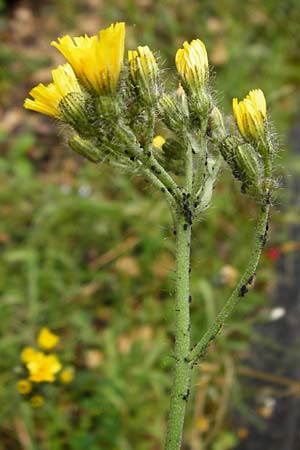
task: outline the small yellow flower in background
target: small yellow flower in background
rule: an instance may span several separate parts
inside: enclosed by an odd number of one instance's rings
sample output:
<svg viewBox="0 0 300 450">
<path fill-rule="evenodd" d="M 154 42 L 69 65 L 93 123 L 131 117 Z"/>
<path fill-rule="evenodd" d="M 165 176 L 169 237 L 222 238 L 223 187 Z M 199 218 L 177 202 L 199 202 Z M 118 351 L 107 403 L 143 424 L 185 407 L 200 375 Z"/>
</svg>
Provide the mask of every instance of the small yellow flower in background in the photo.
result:
<svg viewBox="0 0 300 450">
<path fill-rule="evenodd" d="M 265 129 L 266 107 L 266 101 L 263 92 L 259 89 L 254 89 L 256 90 L 251 90 L 244 100 L 240 101 L 235 97 L 232 102 L 233 113 L 239 130 L 243 137 L 248 141 L 263 136 Z"/>
<path fill-rule="evenodd" d="M 185 41 L 182 48 L 177 51 L 175 59 L 176 66 L 179 73 L 183 81 L 184 81 L 191 87 L 198 86 L 203 87 L 208 80 L 209 73 L 207 52 L 204 43 L 199 39 L 191 40 L 191 44 Z"/>
<path fill-rule="evenodd" d="M 32 396 L 29 401 L 31 405 L 33 408 L 37 408 L 41 407 L 44 403 L 45 401 L 43 396 L 39 395 L 34 395 L 36 396 Z"/>
<path fill-rule="evenodd" d="M 240 439 L 244 439 L 248 437 L 249 433 L 249 429 L 245 427 L 242 427 L 238 428 L 237 432 L 238 436 Z"/>
<path fill-rule="evenodd" d="M 58 344 L 59 340 L 59 336 L 58 336 L 50 331 L 47 327 L 43 327 L 39 332 L 37 340 L 38 346 L 44 350 L 50 350 L 56 346 Z"/>
<path fill-rule="evenodd" d="M 24 395 L 28 394 L 32 389 L 32 385 L 29 380 L 24 379 L 23 380 L 19 380 L 16 384 L 17 391 L 21 394 Z"/>
<path fill-rule="evenodd" d="M 238 270 L 234 267 L 230 265 L 225 265 L 221 268 L 220 273 L 220 279 L 221 283 L 229 286 L 234 287 L 237 281 L 239 274 Z"/>
<path fill-rule="evenodd" d="M 24 103 L 24 107 L 59 119 L 62 119 L 62 115 L 59 108 L 59 105 L 62 99 L 71 93 L 76 93 L 81 95 L 81 89 L 72 68 L 69 64 L 59 65 L 58 69 L 52 70 L 53 82 L 46 86 L 41 83 L 30 91 L 30 94 L 34 100 L 27 98 Z"/>
<path fill-rule="evenodd" d="M 123 64 L 125 41 L 125 22 L 113 24 L 107 28 L 100 31 L 98 36 L 94 36 L 90 37 L 86 35 L 81 37 L 75 37 L 74 40 L 68 35 L 58 39 L 58 43 L 54 41 L 50 44 L 58 49 L 72 66 L 80 82 L 90 90 L 102 93 L 111 93 L 115 91 Z"/>
<path fill-rule="evenodd" d="M 29 362 L 27 362 L 26 366 L 29 372 L 29 380 L 36 383 L 45 382 L 55 382 L 55 375 L 60 371 L 62 367 L 60 362 L 58 358 L 54 355 L 46 355 L 41 352 L 37 352 Z"/>
<path fill-rule="evenodd" d="M 68 384 L 72 382 L 74 378 L 74 372 L 73 368 L 66 368 L 64 369 L 63 369 L 59 376 L 59 378 L 60 382 L 64 384 Z"/>
<path fill-rule="evenodd" d="M 206 417 L 202 416 L 198 416 L 196 420 L 196 426 L 200 431 L 204 433 L 208 431 L 209 429 L 209 421 Z"/>
<path fill-rule="evenodd" d="M 34 348 L 30 347 L 26 347 L 22 350 L 21 355 L 21 360 L 23 363 L 27 363 L 34 357 L 37 352 Z"/>
<path fill-rule="evenodd" d="M 163 146 L 166 141 L 165 138 L 159 135 L 158 135 L 153 138 L 152 145 L 157 148 L 162 149 Z"/>
</svg>

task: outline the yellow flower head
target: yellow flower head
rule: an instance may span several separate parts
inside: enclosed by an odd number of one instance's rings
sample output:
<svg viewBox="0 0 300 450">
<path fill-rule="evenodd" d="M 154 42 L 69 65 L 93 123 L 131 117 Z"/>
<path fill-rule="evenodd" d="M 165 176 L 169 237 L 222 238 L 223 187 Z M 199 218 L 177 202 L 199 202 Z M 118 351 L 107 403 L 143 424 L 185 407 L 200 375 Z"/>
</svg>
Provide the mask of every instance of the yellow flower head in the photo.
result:
<svg viewBox="0 0 300 450">
<path fill-rule="evenodd" d="M 62 367 L 60 362 L 55 355 L 46 355 L 41 352 L 37 352 L 34 356 L 26 365 L 29 372 L 29 380 L 37 383 L 44 382 L 51 382 L 55 381 L 55 375 L 60 371 Z"/>
<path fill-rule="evenodd" d="M 152 145 L 157 148 L 162 149 L 163 146 L 166 141 L 165 138 L 159 135 L 158 135 L 153 138 Z"/>
<path fill-rule="evenodd" d="M 74 378 L 74 371 L 73 369 L 69 367 L 70 368 L 65 368 L 60 374 L 59 378 L 60 382 L 64 384 L 68 384 L 72 382 Z"/>
<path fill-rule="evenodd" d="M 54 41 L 50 43 L 59 50 L 71 65 L 79 80 L 90 90 L 103 93 L 110 93 L 115 91 L 123 64 L 125 40 L 125 23 L 121 22 L 112 25 L 106 29 L 100 31 L 98 36 L 90 36 L 75 37 L 74 41 L 68 34 L 58 39 L 58 43 Z"/>
<path fill-rule="evenodd" d="M 206 48 L 204 44 L 200 39 L 191 40 L 191 44 L 185 41 L 182 48 L 177 51 L 175 59 L 176 66 L 179 73 L 183 81 L 187 83 L 191 87 L 199 86 L 202 87 L 205 85 L 208 80 L 209 73 L 208 66 L 208 60 Z"/>
<path fill-rule="evenodd" d="M 37 338 L 37 342 L 40 348 L 44 350 L 50 350 L 55 347 L 58 343 L 59 341 L 59 337 L 55 334 L 50 331 L 47 327 L 43 327 L 40 331 Z"/>
<path fill-rule="evenodd" d="M 256 90 L 251 90 L 244 100 L 240 101 L 235 97 L 232 102 L 233 112 L 236 122 L 240 132 L 245 139 L 248 140 L 256 139 L 264 134 L 265 129 L 266 107 L 266 101 L 263 92 L 259 89 L 254 89 Z"/>
<path fill-rule="evenodd" d="M 62 120 L 62 116 L 59 107 L 61 100 L 69 94 L 72 93 L 77 93 L 81 94 L 81 90 L 73 70 L 69 64 L 59 65 L 59 67 L 52 71 L 53 82 L 46 86 L 41 83 L 30 91 L 30 94 L 34 100 L 27 98 L 24 103 L 24 107 Z"/>
<path fill-rule="evenodd" d="M 34 348 L 30 347 L 26 347 L 22 350 L 21 355 L 21 360 L 23 363 L 27 363 L 34 357 L 37 352 Z"/>
<path fill-rule="evenodd" d="M 34 408 L 38 408 L 42 406 L 43 405 L 45 400 L 43 396 L 39 395 L 34 395 L 36 396 L 32 396 L 29 401 L 31 406 Z"/>
<path fill-rule="evenodd" d="M 23 380 L 19 380 L 16 385 L 16 387 L 19 393 L 23 395 L 25 395 L 29 393 L 32 389 L 32 385 L 29 380 L 24 379 Z"/>
</svg>

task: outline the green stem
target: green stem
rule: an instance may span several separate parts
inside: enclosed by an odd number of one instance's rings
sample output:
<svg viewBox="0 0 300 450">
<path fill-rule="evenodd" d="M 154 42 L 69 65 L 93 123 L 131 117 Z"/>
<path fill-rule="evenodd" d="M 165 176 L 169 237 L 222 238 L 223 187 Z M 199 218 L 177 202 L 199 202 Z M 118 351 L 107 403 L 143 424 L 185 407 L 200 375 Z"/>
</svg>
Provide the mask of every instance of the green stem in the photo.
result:
<svg viewBox="0 0 300 450">
<path fill-rule="evenodd" d="M 168 173 L 160 164 L 157 160 L 150 151 L 149 154 L 139 154 L 140 160 L 149 168 L 166 187 L 172 196 L 173 195 L 177 200 L 181 200 L 181 193 L 180 189 L 176 183 L 173 179 Z"/>
<path fill-rule="evenodd" d="M 122 123 L 119 123 L 118 131 L 121 142 L 126 142 L 131 157 L 133 157 L 141 161 L 161 182 L 166 188 L 172 196 L 178 200 L 182 199 L 181 198 L 181 193 L 180 189 L 176 183 L 173 179 L 168 173 L 159 163 L 153 155 L 151 151 L 145 151 L 138 143 L 135 136 L 131 130 L 127 126 Z"/>
<path fill-rule="evenodd" d="M 193 186 L 193 158 L 192 149 L 190 145 L 188 145 L 186 159 L 186 171 L 185 169 L 186 175 L 186 184 L 185 186 L 186 192 L 191 194 Z"/>
<path fill-rule="evenodd" d="M 173 212 L 176 208 L 176 203 L 173 197 L 169 192 L 163 183 L 146 167 L 143 167 L 143 165 L 136 165 L 144 174 L 153 185 L 155 187 L 164 195 L 173 215 Z"/>
<path fill-rule="evenodd" d="M 188 398 L 191 373 L 191 366 L 188 359 L 190 348 L 190 325 L 189 302 L 189 278 L 190 256 L 191 225 L 187 224 L 183 214 L 178 214 L 176 226 L 176 280 L 175 309 L 175 348 L 174 352 L 175 364 L 173 375 L 173 381 L 168 422 L 165 450 L 180 450 L 186 405 Z"/>
<path fill-rule="evenodd" d="M 253 248 L 248 265 L 244 273 L 236 287 L 227 301 L 217 316 L 215 320 L 208 329 L 197 345 L 189 352 L 189 359 L 194 365 L 200 357 L 204 354 L 210 342 L 214 339 L 237 304 L 244 296 L 247 292 L 247 285 L 251 283 L 255 274 L 264 244 L 266 238 L 267 228 L 269 209 L 269 205 L 262 205 L 261 208 L 253 244 Z"/>
<path fill-rule="evenodd" d="M 147 131 L 146 135 L 146 139 L 144 147 L 145 152 L 148 152 L 153 139 L 155 122 L 155 112 L 153 108 L 149 108 L 147 111 L 148 117 Z"/>
</svg>

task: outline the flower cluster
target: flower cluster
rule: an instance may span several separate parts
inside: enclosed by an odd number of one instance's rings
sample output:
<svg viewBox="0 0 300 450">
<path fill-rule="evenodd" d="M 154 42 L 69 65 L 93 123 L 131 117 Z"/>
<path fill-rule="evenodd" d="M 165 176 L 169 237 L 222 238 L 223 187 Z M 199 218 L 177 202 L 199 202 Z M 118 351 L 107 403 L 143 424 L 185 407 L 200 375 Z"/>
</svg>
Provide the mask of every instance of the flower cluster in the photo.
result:
<svg viewBox="0 0 300 450">
<path fill-rule="evenodd" d="M 41 385 L 44 383 L 54 383 L 58 378 L 61 383 L 67 384 L 72 381 L 74 376 L 73 369 L 69 367 L 63 368 L 63 367 L 57 355 L 48 352 L 55 348 L 59 342 L 59 336 L 50 331 L 47 327 L 43 327 L 40 331 L 37 338 L 37 343 L 38 349 L 33 347 L 25 347 L 22 351 L 20 357 L 23 365 L 22 374 L 22 378 L 17 382 L 16 387 L 19 393 L 24 396 L 28 396 L 30 404 L 34 407 L 40 407 L 44 402 L 44 398 L 41 394 Z"/>
<path fill-rule="evenodd" d="M 125 23 L 112 24 L 94 36 L 71 37 L 66 35 L 51 43 L 68 61 L 51 72 L 53 80 L 48 86 L 40 84 L 29 92 L 33 98 L 25 100 L 24 107 L 52 116 L 67 125 L 68 144 L 74 151 L 92 162 L 105 162 L 142 175 L 146 178 L 166 196 L 168 203 L 178 210 L 186 211 L 189 222 L 204 211 L 210 203 L 215 182 L 223 159 L 229 164 L 234 177 L 241 182 L 242 192 L 250 195 L 260 202 L 266 202 L 275 186 L 272 176 L 272 166 L 274 147 L 268 127 L 265 96 L 261 90 L 253 89 L 242 102 L 233 98 L 233 113 L 239 132 L 230 135 L 226 129 L 225 122 L 212 93 L 208 55 L 204 44 L 199 38 L 184 43 L 175 55 L 175 63 L 178 73 L 179 88 L 167 93 L 161 79 L 158 61 L 149 46 L 139 46 L 125 55 Z M 154 138 L 156 127 L 160 123 L 168 129 L 164 138 Z M 184 185 L 180 185 L 180 177 L 186 175 L 188 182 Z"/>
</svg>

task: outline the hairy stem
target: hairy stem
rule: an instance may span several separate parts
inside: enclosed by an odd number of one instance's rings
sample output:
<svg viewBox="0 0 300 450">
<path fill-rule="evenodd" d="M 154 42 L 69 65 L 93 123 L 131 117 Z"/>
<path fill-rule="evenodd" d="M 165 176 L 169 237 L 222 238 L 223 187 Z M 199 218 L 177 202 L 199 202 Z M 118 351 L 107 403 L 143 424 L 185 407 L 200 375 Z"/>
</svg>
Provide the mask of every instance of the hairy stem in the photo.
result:
<svg viewBox="0 0 300 450">
<path fill-rule="evenodd" d="M 185 188 L 186 192 L 191 194 L 193 186 L 193 158 L 192 149 L 190 145 L 188 145 L 186 157 L 186 183 Z"/>
<path fill-rule="evenodd" d="M 238 284 L 215 319 L 197 345 L 189 352 L 189 359 L 194 365 L 200 357 L 204 354 L 210 342 L 214 339 L 221 329 L 227 319 L 239 301 L 244 297 L 248 290 L 247 285 L 251 284 L 253 280 L 261 254 L 266 238 L 268 225 L 269 205 L 262 205 L 261 207 L 253 245 L 253 249 L 246 269 Z"/>
<path fill-rule="evenodd" d="M 144 146 L 145 153 L 146 152 L 148 152 L 153 139 L 155 122 L 155 112 L 153 108 L 149 108 L 147 111 L 148 117 L 148 123 L 146 136 L 146 140 Z"/>
<path fill-rule="evenodd" d="M 148 169 L 152 171 L 157 177 L 166 187 L 172 196 L 178 200 L 182 199 L 181 198 L 181 193 L 180 189 L 176 183 L 173 179 L 168 173 L 160 164 L 153 155 L 151 151 L 149 154 L 140 154 L 139 157 L 140 159 Z"/>
<path fill-rule="evenodd" d="M 175 314 L 175 348 L 174 352 L 175 364 L 173 375 L 173 381 L 168 422 L 165 450 L 180 450 L 186 405 L 189 395 L 189 389 L 191 373 L 191 366 L 188 359 L 190 348 L 190 326 L 189 303 L 189 278 L 190 256 L 191 225 L 187 223 L 182 213 L 177 215 L 176 232 L 176 275 Z"/>
<path fill-rule="evenodd" d="M 169 207 L 170 207 L 172 214 L 173 215 L 176 208 L 176 203 L 173 197 L 169 192 L 166 187 L 147 167 L 143 167 L 142 165 L 137 165 L 138 168 L 143 172 L 146 177 L 153 185 L 155 187 L 161 192 L 162 192 L 165 197 Z"/>
<path fill-rule="evenodd" d="M 118 125 L 118 135 L 121 142 L 126 142 L 129 155 L 130 159 L 137 160 L 141 161 L 143 165 L 147 167 L 162 183 L 173 197 L 180 201 L 181 198 L 181 191 L 180 189 L 174 180 L 168 173 L 159 163 L 153 155 L 151 151 L 145 151 L 145 149 L 141 147 L 131 129 L 121 122 Z M 150 121 L 148 130 L 152 129 L 155 124 Z"/>
</svg>

